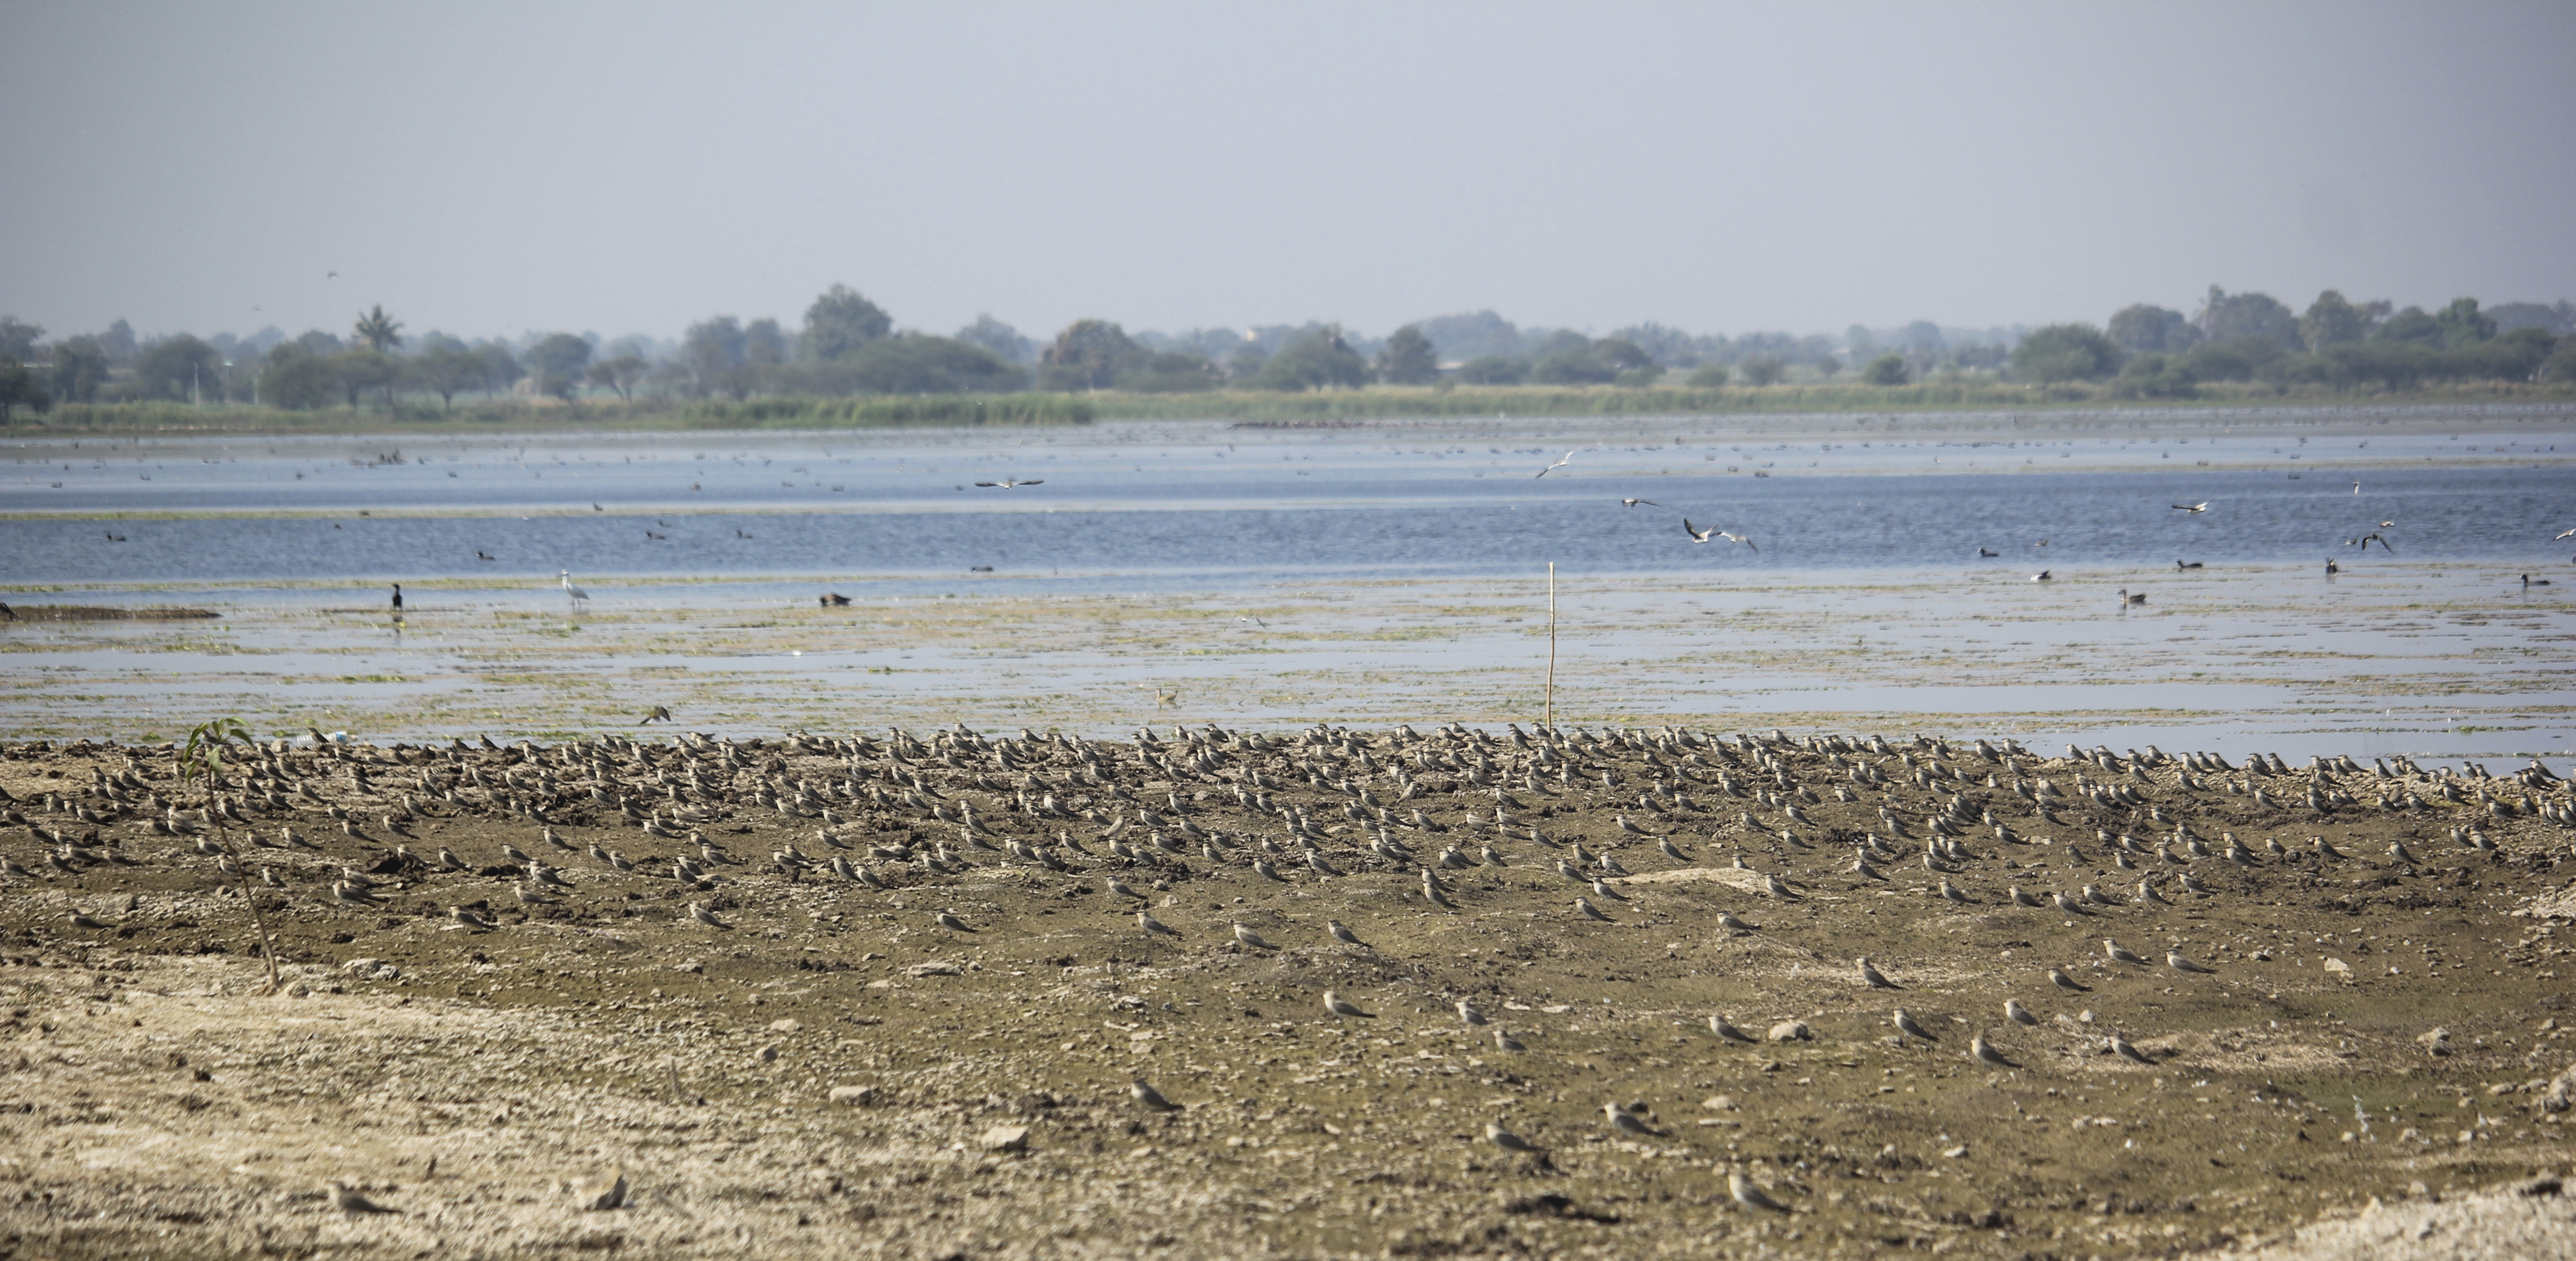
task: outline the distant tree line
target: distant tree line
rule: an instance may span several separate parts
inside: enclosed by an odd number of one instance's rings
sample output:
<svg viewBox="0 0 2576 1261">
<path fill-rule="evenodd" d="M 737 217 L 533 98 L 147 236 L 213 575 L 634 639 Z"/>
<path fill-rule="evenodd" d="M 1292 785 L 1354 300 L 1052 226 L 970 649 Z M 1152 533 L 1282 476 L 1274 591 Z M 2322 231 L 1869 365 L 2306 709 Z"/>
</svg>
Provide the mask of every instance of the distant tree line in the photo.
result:
<svg viewBox="0 0 2576 1261">
<path fill-rule="evenodd" d="M 2031 329 L 2010 352 L 2013 375 L 2029 382 L 2106 381 L 2122 397 L 2188 398 L 2204 383 L 2257 381 L 2288 385 L 2406 390 L 2429 383 L 2470 380 L 2513 381 L 2576 379 L 2576 306 L 2517 303 L 2484 310 L 2474 297 L 2458 298 L 2435 313 L 2382 300 L 2355 304 L 2333 289 L 2324 291 L 2300 314 L 2265 293 L 2228 293 L 2213 284 L 2200 312 L 2194 316 L 2142 303 L 2115 312 L 2104 329 L 2076 322 Z"/>
<path fill-rule="evenodd" d="M 292 339 L 272 328 L 246 338 L 181 334 L 142 341 L 122 319 L 103 332 L 45 341 L 42 327 L 0 316 L 0 421 L 59 402 L 168 401 L 262 404 L 296 410 L 428 402 L 451 409 L 460 396 L 749 400 L 756 396 L 928 395 L 1024 391 L 1182 393 L 1222 389 L 1305 391 L 1391 386 L 1648 386 L 1677 373 L 1694 388 L 1835 379 L 1851 363 L 1863 384 L 1893 387 L 1939 374 L 1975 374 L 2034 383 L 2103 382 L 2120 397 L 2188 398 L 2213 381 L 2400 390 L 2454 380 L 2576 380 L 2576 308 L 2566 302 L 2485 307 L 2465 296 L 2434 312 L 2380 301 L 2355 303 L 2328 289 L 2299 314 L 2269 295 L 2211 289 L 2196 315 L 2138 303 L 2114 313 L 2103 327 L 2073 322 L 2030 329 L 1946 329 L 1925 321 L 1880 331 L 1854 325 L 1839 339 L 1768 332 L 1726 338 L 1640 323 L 1598 338 L 1568 329 L 1520 328 L 1489 310 L 1421 320 L 1374 341 L 1332 324 L 1132 333 L 1108 319 L 1082 318 L 1041 344 L 988 314 L 948 336 L 898 328 L 887 310 L 837 283 L 814 299 L 793 333 L 773 318 L 710 317 L 690 325 L 675 343 L 560 332 L 470 342 L 435 330 L 407 340 L 403 323 L 378 305 L 358 314 L 345 336 L 314 329 Z"/>
</svg>

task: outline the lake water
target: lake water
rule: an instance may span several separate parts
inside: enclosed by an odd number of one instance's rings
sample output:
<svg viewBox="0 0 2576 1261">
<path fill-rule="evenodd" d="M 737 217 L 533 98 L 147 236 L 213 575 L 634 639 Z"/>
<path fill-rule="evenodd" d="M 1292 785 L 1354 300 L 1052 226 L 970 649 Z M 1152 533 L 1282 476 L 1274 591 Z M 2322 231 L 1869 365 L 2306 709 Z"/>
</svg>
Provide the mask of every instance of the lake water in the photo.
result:
<svg viewBox="0 0 2576 1261">
<path fill-rule="evenodd" d="M 1504 721 L 1539 709 L 1546 564 L 1559 565 L 1560 718 L 2105 737 L 2206 747 L 2259 738 L 2298 752 L 2522 753 L 2576 747 L 2565 590 L 2575 571 L 2576 425 L 2561 411 L 1923 418 L 1435 422 L 1316 431 L 1157 423 L 1068 429 L 410 439 L 322 438 L 0 443 L 0 587 L 13 603 L 195 603 L 227 614 L 219 623 L 19 625 L 0 633 L 0 731 L 135 735 L 219 711 L 395 735 L 592 729 L 674 696 L 728 731 L 951 720 L 1120 731 L 1140 721 Z M 400 628 L 376 612 L 391 581 L 410 595 Z M 1682 519 L 1758 545 L 1691 542 Z M 568 568 L 592 599 L 576 612 L 555 581 Z M 835 614 L 814 607 L 824 589 L 859 601 Z"/>
</svg>

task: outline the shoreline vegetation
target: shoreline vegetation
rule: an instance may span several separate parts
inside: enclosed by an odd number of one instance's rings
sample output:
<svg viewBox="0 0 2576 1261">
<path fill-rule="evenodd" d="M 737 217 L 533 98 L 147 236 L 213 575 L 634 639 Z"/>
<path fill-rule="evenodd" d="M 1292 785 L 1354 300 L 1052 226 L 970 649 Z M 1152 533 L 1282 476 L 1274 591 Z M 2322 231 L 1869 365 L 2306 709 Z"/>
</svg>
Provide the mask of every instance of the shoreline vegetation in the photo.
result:
<svg viewBox="0 0 2576 1261">
<path fill-rule="evenodd" d="M 41 415 L 22 415 L 0 432 L 15 437 L 352 434 L 730 430 L 1083 425 L 1119 421 L 1205 421 L 1287 428 L 1403 420 L 1740 416 L 1777 414 L 2005 412 L 2079 408 L 2147 412 L 2286 407 L 2400 408 L 2492 404 L 2576 404 L 2576 382 L 2465 382 L 2400 391 L 2342 389 L 2265 384 L 2207 385 L 2191 400 L 2122 397 L 2111 385 L 2095 383 L 2024 384 L 1987 379 L 1933 380 L 1895 386 L 1825 383 L 1711 387 L 1383 386 L 1301 392 L 1222 390 L 1178 394 L 1114 391 L 862 397 L 771 397 L 742 400 L 563 401 L 521 398 L 459 404 L 451 409 L 413 402 L 306 410 L 167 402 L 68 404 Z"/>
</svg>

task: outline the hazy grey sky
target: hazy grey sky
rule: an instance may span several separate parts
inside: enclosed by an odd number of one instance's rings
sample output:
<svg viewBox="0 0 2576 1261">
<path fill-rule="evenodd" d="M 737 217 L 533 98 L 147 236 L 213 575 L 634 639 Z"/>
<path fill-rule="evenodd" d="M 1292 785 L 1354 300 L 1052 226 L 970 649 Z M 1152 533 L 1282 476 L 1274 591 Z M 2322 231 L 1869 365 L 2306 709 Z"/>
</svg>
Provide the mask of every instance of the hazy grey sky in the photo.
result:
<svg viewBox="0 0 2576 1261">
<path fill-rule="evenodd" d="M 1491 306 L 1519 322 L 1607 329 L 1648 319 L 1706 332 L 2094 320 L 2138 299 L 2190 310 L 2209 282 L 2305 304 L 2322 287 L 2410 303 L 2576 297 L 2576 4 L 2432 4 L 1296 4 L 44 3 L 0 1 L 0 309 L 68 333 L 128 317 L 141 332 L 345 329 L 358 308 L 381 302 L 411 327 L 483 335 L 547 328 L 669 335 L 711 313 L 796 320 L 821 287 L 846 281 L 911 325 L 945 333 L 986 310 L 1038 336 L 1086 314 L 1153 329 L 1337 319 L 1375 334 L 1415 317 Z"/>
</svg>

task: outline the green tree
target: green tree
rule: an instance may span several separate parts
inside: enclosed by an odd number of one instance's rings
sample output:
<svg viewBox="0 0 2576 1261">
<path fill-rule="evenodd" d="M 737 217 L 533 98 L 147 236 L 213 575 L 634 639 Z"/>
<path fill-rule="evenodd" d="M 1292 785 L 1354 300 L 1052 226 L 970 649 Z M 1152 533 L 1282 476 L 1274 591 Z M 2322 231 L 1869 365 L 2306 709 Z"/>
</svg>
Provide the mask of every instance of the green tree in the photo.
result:
<svg viewBox="0 0 2576 1261">
<path fill-rule="evenodd" d="M 2443 346 L 2456 349 L 2485 341 L 2496 335 L 2497 321 L 2480 312 L 2478 300 L 2473 297 L 2462 297 L 2455 300 L 2433 317 Z"/>
<path fill-rule="evenodd" d="M 1758 387 L 1773 385 L 1781 381 L 1786 375 L 1786 362 L 1777 356 L 1767 355 L 1758 355 L 1743 360 L 1738 366 L 1747 384 Z"/>
<path fill-rule="evenodd" d="M 337 351 L 329 354 L 317 353 L 299 340 L 279 343 L 268 351 L 259 380 L 259 395 L 271 406 L 293 410 L 316 410 L 329 407 L 342 392 L 335 362 Z"/>
<path fill-rule="evenodd" d="M 28 361 L 33 359 L 35 346 L 42 337 L 44 330 L 41 326 L 24 322 L 10 316 L 0 316 L 0 361 Z"/>
<path fill-rule="evenodd" d="M 2218 286 L 2210 285 L 2204 308 L 2195 322 L 2204 341 L 2225 342 L 2259 339 L 2270 341 L 2287 351 L 2303 344 L 2296 315 L 2276 299 L 2262 293 L 2228 294 Z"/>
<path fill-rule="evenodd" d="M 1861 379 L 1866 384 L 1885 387 L 1901 386 L 1907 383 L 1908 373 L 1904 358 L 1899 354 L 1889 353 L 1878 356 L 1865 365 L 1861 371 Z"/>
<path fill-rule="evenodd" d="M 2429 346 L 2438 345 L 2442 339 L 2442 328 L 2435 318 L 2418 307 L 2410 306 L 2385 318 L 2371 331 L 2370 340 L 2374 342 L 2401 343 Z"/>
<path fill-rule="evenodd" d="M 110 366 L 108 357 L 94 336 L 80 335 L 56 343 L 51 350 L 51 384 L 54 395 L 68 402 L 92 403 L 108 382 Z"/>
<path fill-rule="evenodd" d="M 775 319 L 763 318 L 748 323 L 744 329 L 744 360 L 747 365 L 757 367 L 774 366 L 786 362 L 788 355 L 788 344 L 780 326 Z"/>
<path fill-rule="evenodd" d="M 692 383 L 693 392 L 703 396 L 722 391 L 741 397 L 748 394 L 748 382 L 740 370 L 746 365 L 747 337 L 735 316 L 718 316 L 692 325 L 684 333 L 679 357 Z"/>
<path fill-rule="evenodd" d="M 1617 377 L 1618 369 L 1596 352 L 1594 343 L 1580 335 L 1560 332 L 1545 342 L 1530 369 L 1530 378 L 1539 384 L 1574 385 L 1608 383 Z"/>
<path fill-rule="evenodd" d="M 959 330 L 954 339 L 981 347 L 1009 363 L 1024 364 L 1035 360 L 1037 350 L 1036 345 L 1012 326 L 987 314 L 980 314 L 975 322 Z"/>
<path fill-rule="evenodd" d="M 2147 304 L 2134 304 L 2118 311 L 2110 319 L 2106 332 L 2111 340 L 2129 354 L 2176 353 L 2186 350 L 2198 340 L 2198 332 L 2182 313 Z"/>
<path fill-rule="evenodd" d="M 650 364 L 639 355 L 626 354 L 595 363 L 588 368 L 587 377 L 590 384 L 613 390 L 622 400 L 631 401 L 633 387 L 644 378 L 650 369 Z"/>
<path fill-rule="evenodd" d="M 333 356 L 335 374 L 349 406 L 354 410 L 359 406 L 363 394 L 370 389 L 379 390 L 390 409 L 393 387 L 403 376 L 404 362 L 370 346 L 357 346 Z"/>
<path fill-rule="evenodd" d="M 223 359 L 214 347 L 193 336 L 184 334 L 157 342 L 142 352 L 135 365 L 135 388 L 146 398 L 185 400 L 209 390 L 220 394 L 223 381 Z"/>
<path fill-rule="evenodd" d="M 52 397 L 33 369 L 12 356 L 0 356 L 0 424 L 10 423 L 17 409 L 22 407 L 35 412 L 46 411 L 52 404 Z"/>
<path fill-rule="evenodd" d="M 2113 385 L 2113 392 L 2121 397 L 2188 398 L 2197 394 L 2197 379 L 2186 364 L 2183 356 L 2160 353 L 2139 354 L 2122 368 Z"/>
<path fill-rule="evenodd" d="M 2326 346 L 2362 342 L 2369 332 L 2369 320 L 2362 309 L 2349 302 L 2338 291 L 2329 289 L 2321 293 L 2300 319 L 2300 330 L 2305 344 L 2313 351 L 2321 351 Z"/>
<path fill-rule="evenodd" d="M 1520 358 L 1497 355 L 1484 355 L 1467 360 L 1459 370 L 1459 379 L 1465 383 L 1479 385 L 1516 385 L 1526 380 L 1529 374 L 1529 364 Z"/>
<path fill-rule="evenodd" d="M 2042 384 L 2073 380 L 2097 380 L 2109 377 L 2117 370 L 2121 357 L 2119 347 L 2099 329 L 2084 323 L 2066 323 L 2041 327 L 2027 334 L 2011 351 L 2011 361 L 2016 377 Z"/>
<path fill-rule="evenodd" d="M 112 322 L 108 329 L 96 336 L 98 343 L 108 356 L 111 364 L 123 364 L 134 356 L 138 349 L 138 343 L 129 323 L 123 317 Z"/>
<path fill-rule="evenodd" d="M 408 361 L 407 370 L 412 379 L 441 398 L 443 408 L 452 408 L 453 394 L 485 382 L 489 369 L 487 359 L 471 349 L 451 342 L 434 347 Z"/>
<path fill-rule="evenodd" d="M 2365 344 L 2344 344 L 2328 348 L 2325 355 L 2338 364 L 2346 378 L 2356 383 L 2371 384 L 2390 390 L 2412 389 L 2422 378 L 2437 372 L 2439 355 L 2429 346 L 2416 341 L 2385 339 L 2376 336 Z"/>
<path fill-rule="evenodd" d="M 1726 365 L 1707 361 L 1691 371 L 1685 382 L 1691 387 L 1709 389 L 1725 387 L 1731 375 Z"/>
<path fill-rule="evenodd" d="M 1333 387 L 1360 388 L 1370 376 L 1368 363 L 1349 347 L 1337 326 L 1313 332 L 1286 346 L 1268 360 L 1251 382 L 1258 388 L 1287 391 L 1319 390 Z"/>
<path fill-rule="evenodd" d="M 1121 360 L 1114 378 L 1116 389 L 1143 393 L 1183 393 L 1214 389 L 1223 382 L 1223 371 L 1203 355 L 1185 351 L 1144 351 Z"/>
<path fill-rule="evenodd" d="M 528 351 L 528 361 L 537 378 L 539 392 L 569 401 L 580 386 L 593 353 L 590 341 L 569 333 L 557 333 L 545 337 Z"/>
<path fill-rule="evenodd" d="M 1843 367 L 1841 360 L 1832 355 L 1828 355 L 1817 362 L 1816 367 L 1820 375 L 1828 380 L 1835 378 Z"/>
<path fill-rule="evenodd" d="M 811 304 L 805 314 L 799 347 L 802 357 L 811 361 L 830 361 L 861 346 L 889 337 L 893 324 L 887 312 L 843 284 L 834 284 Z"/>
<path fill-rule="evenodd" d="M 2499 336 L 2448 349 L 2444 354 L 2456 376 L 2513 381 L 2536 379 L 2561 340 L 2544 327 L 2525 326 Z"/>
<path fill-rule="evenodd" d="M 485 341 L 472 349 L 485 363 L 485 373 L 482 387 L 488 397 L 496 391 L 510 388 L 527 375 L 526 368 L 507 346 L 498 341 Z"/>
<path fill-rule="evenodd" d="M 1086 318 L 1064 328 L 1041 355 L 1040 384 L 1050 390 L 1095 390 L 1113 385 L 1120 364 L 1143 351 L 1118 324 L 1109 321 Z"/>
<path fill-rule="evenodd" d="M 402 325 L 387 314 L 379 304 L 357 317 L 352 329 L 357 339 L 366 343 L 369 348 L 380 353 L 402 346 L 402 338 L 399 331 Z"/>
<path fill-rule="evenodd" d="M 1436 348 L 1418 325 L 1407 324 L 1390 335 L 1378 358 L 1377 373 L 1382 381 L 1399 385 L 1422 385 L 1438 380 L 1439 370 Z"/>
<path fill-rule="evenodd" d="M 2250 381 L 2282 361 L 2287 352 L 2280 342 L 2265 337 L 2247 337 L 2224 342 L 2202 342 L 2183 357 L 2184 363 L 2198 381 Z"/>
<path fill-rule="evenodd" d="M 827 363 L 800 363 L 785 370 L 789 385 L 820 394 L 925 394 L 1006 392 L 1024 387 L 1028 374 L 984 347 L 960 340 L 917 333 L 905 333 L 865 344 Z"/>
</svg>

